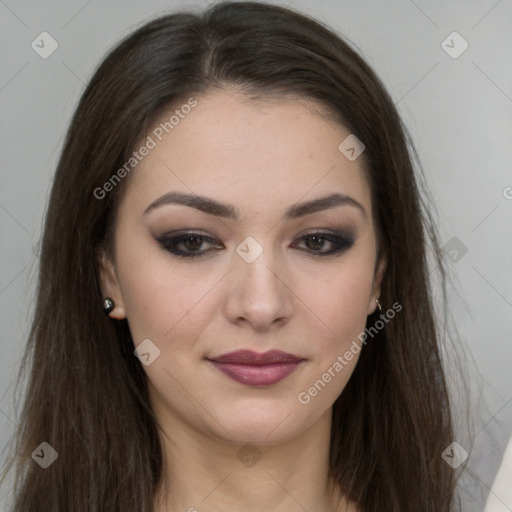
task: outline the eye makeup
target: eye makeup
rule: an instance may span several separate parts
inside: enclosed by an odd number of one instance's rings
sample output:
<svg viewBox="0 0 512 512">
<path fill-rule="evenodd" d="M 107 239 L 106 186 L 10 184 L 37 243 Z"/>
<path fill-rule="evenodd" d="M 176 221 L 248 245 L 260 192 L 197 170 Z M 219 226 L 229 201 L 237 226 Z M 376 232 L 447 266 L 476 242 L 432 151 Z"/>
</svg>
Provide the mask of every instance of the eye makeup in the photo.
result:
<svg viewBox="0 0 512 512">
<path fill-rule="evenodd" d="M 221 250 L 224 246 L 214 238 L 200 232 L 192 230 L 178 232 L 166 233 L 160 236 L 154 237 L 160 247 L 179 259 L 191 259 L 203 257 L 215 251 Z M 290 245 L 291 247 L 298 248 L 310 255 L 317 257 L 322 257 L 339 255 L 350 249 L 353 245 L 355 241 L 355 236 L 352 230 L 344 229 L 333 231 L 321 231 L 317 229 L 313 229 L 300 237 Z M 211 247 L 205 249 L 205 245 Z"/>
</svg>

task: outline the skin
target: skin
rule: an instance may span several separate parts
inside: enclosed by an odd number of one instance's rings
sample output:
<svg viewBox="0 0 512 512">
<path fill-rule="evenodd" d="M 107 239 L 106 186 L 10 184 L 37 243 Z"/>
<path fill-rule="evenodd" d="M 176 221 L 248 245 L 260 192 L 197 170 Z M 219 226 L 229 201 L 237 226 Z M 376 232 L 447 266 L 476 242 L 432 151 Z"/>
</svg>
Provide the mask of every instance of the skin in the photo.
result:
<svg viewBox="0 0 512 512">
<path fill-rule="evenodd" d="M 355 506 L 343 500 L 336 507 L 328 474 L 328 460 L 332 405 L 345 386 L 357 363 L 358 353 L 306 406 L 298 402 L 298 394 L 309 389 L 365 329 L 367 316 L 375 310 L 386 261 L 378 261 L 369 187 L 360 158 L 350 162 L 337 148 L 350 132 L 327 117 L 316 103 L 289 99 L 253 101 L 233 90 L 222 89 L 196 97 L 198 104 L 142 161 L 129 178 L 115 224 L 114 256 L 103 255 L 100 266 L 102 292 L 116 302 L 111 318 L 127 318 L 135 346 L 149 338 L 161 353 L 145 370 L 149 381 L 151 404 L 160 426 L 166 465 L 154 512 L 173 511 L 356 511 Z M 294 373 L 272 386 L 254 387 L 233 381 L 204 359 L 240 349 L 251 349 L 261 353 L 274 348 L 306 359 Z M 238 220 L 217 217 L 184 205 L 168 204 L 143 213 L 150 204 L 169 191 L 199 194 L 236 207 L 241 215 Z M 338 206 L 292 220 L 282 219 L 286 207 L 334 193 L 344 194 L 359 202 L 365 212 L 351 205 Z M 198 232 L 215 240 L 179 245 L 180 249 L 205 253 L 196 259 L 179 259 L 160 246 L 154 238 L 168 232 L 185 230 Z M 341 228 L 354 232 L 354 245 L 337 255 L 318 256 L 334 247 L 328 240 L 312 243 L 301 237 L 314 231 L 332 232 Z M 249 235 L 264 249 L 259 257 L 249 264 L 234 250 Z M 254 454 L 253 461 L 244 463 L 243 454 Z M 170 117 L 166 111 L 159 122 Z"/>
</svg>

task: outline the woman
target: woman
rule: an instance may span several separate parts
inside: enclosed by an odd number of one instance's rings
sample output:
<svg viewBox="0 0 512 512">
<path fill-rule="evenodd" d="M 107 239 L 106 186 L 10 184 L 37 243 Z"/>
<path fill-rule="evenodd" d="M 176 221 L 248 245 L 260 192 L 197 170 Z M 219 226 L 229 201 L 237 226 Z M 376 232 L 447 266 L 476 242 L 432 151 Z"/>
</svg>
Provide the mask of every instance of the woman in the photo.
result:
<svg viewBox="0 0 512 512">
<path fill-rule="evenodd" d="M 323 25 L 288 9 L 251 2 L 217 4 L 201 15 L 183 13 L 164 16 L 141 27 L 108 54 L 86 88 L 72 121 L 54 180 L 43 237 L 36 311 L 27 351 L 31 370 L 18 443 L 15 511 L 261 511 L 450 511 L 455 505 L 455 474 L 441 455 L 455 438 L 427 269 L 427 247 L 431 247 L 441 278 L 445 272 L 432 222 L 418 189 L 405 131 L 391 99 L 376 75 L 348 44 Z"/>
</svg>

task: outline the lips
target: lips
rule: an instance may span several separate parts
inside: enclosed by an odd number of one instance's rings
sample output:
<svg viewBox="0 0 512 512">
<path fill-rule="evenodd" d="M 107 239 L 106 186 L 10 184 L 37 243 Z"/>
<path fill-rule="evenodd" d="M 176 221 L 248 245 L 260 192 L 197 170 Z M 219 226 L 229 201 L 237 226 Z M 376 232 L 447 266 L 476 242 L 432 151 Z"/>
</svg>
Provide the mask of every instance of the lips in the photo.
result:
<svg viewBox="0 0 512 512">
<path fill-rule="evenodd" d="M 279 382 L 295 371 L 304 360 L 291 354 L 276 350 L 272 350 L 264 353 L 259 353 L 249 350 L 240 350 L 208 359 L 216 368 L 232 379 L 240 383 L 253 386 L 268 386 Z"/>
<path fill-rule="evenodd" d="M 241 350 L 232 352 L 210 359 L 210 360 L 222 363 L 251 364 L 249 365 L 261 365 L 279 363 L 294 363 L 299 362 L 303 359 L 296 357 L 291 354 L 276 350 L 271 350 L 262 354 L 249 350 Z"/>
</svg>

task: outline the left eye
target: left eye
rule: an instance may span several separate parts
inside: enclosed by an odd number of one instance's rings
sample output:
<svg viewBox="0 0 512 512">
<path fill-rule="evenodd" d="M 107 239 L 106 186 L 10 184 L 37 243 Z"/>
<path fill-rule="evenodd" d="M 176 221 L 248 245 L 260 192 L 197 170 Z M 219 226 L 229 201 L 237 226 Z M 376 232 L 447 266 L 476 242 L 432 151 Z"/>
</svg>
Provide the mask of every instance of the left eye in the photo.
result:
<svg viewBox="0 0 512 512">
<path fill-rule="evenodd" d="M 354 241 L 353 237 L 350 235 L 338 235 L 327 233 L 318 232 L 308 234 L 299 239 L 303 241 L 313 254 L 321 256 L 330 255 L 340 253 L 348 249 L 353 245 Z M 325 248 L 326 241 L 331 247 L 331 249 L 326 251 L 320 251 L 316 249 Z"/>
<path fill-rule="evenodd" d="M 171 237 L 165 236 L 156 239 L 163 249 L 180 258 L 193 258 L 205 255 L 216 248 L 220 250 L 223 246 L 217 243 L 213 238 L 197 233 L 187 233 Z M 325 256 L 340 253 L 348 249 L 353 245 L 354 241 L 353 237 L 349 234 L 341 235 L 337 235 L 329 233 L 315 232 L 303 236 L 298 240 L 305 243 L 307 251 L 316 256 Z M 214 249 L 200 250 L 204 243 L 208 243 L 214 247 Z M 326 244 L 329 244 L 331 250 L 323 250 Z M 291 246 L 296 246 L 299 244 L 294 244 Z"/>
</svg>

